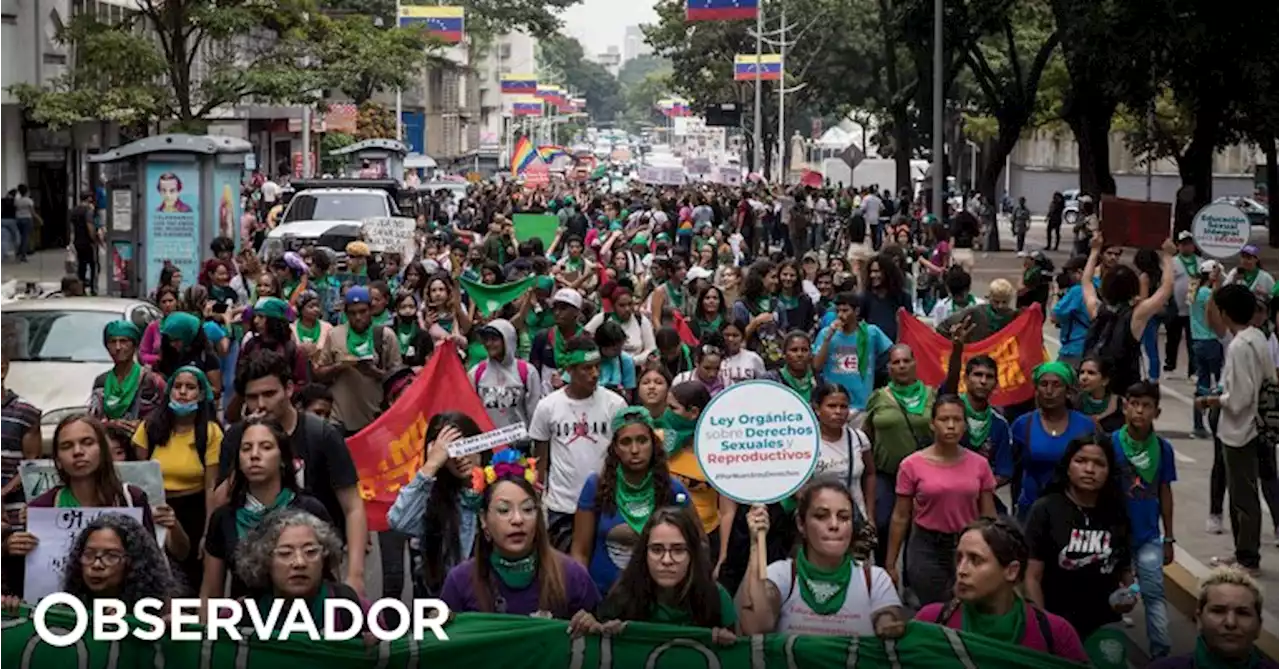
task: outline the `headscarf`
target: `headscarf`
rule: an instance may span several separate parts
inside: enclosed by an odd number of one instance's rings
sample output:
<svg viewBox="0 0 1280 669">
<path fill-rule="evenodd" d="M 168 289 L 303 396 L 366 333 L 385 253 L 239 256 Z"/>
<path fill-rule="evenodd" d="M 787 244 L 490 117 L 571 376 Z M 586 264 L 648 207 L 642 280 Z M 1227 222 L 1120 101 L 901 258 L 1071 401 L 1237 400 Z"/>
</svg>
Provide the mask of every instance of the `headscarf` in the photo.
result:
<svg viewBox="0 0 1280 669">
<path fill-rule="evenodd" d="M 261 315 L 265 317 L 287 322 L 290 320 L 289 315 L 289 307 L 288 303 L 281 299 L 276 297 L 265 297 L 260 299 L 255 303 L 253 311 L 255 315 Z"/>
<path fill-rule="evenodd" d="M 212 387 L 204 371 L 194 366 L 187 365 L 178 368 L 167 380 L 166 389 L 166 398 L 171 394 L 174 383 L 177 376 L 183 373 L 190 373 L 195 377 L 204 394 L 203 401 L 210 402 L 214 401 L 214 396 Z"/>
<path fill-rule="evenodd" d="M 135 323 L 125 320 L 116 320 L 107 324 L 104 328 L 103 334 L 104 346 L 109 339 L 120 337 L 125 337 L 131 339 L 135 344 L 139 343 L 142 337 L 142 333 Z"/>
<path fill-rule="evenodd" d="M 1076 379 L 1076 375 L 1074 369 L 1067 363 L 1060 361 L 1049 361 L 1038 365 L 1033 371 L 1033 383 L 1038 383 L 1042 376 L 1049 374 L 1058 376 L 1066 385 L 1071 386 L 1075 385 Z"/>
<path fill-rule="evenodd" d="M 636 423 L 645 425 L 652 430 L 654 427 L 654 422 L 652 417 L 648 410 L 643 407 L 637 406 L 626 406 L 619 410 L 612 419 L 611 424 L 611 432 L 615 433 L 619 430 L 627 425 Z"/>
<path fill-rule="evenodd" d="M 188 346 L 194 341 L 201 330 L 202 326 L 201 320 L 194 315 L 186 312 L 176 312 L 165 317 L 160 326 L 160 333 L 164 336 L 181 341 Z"/>
</svg>

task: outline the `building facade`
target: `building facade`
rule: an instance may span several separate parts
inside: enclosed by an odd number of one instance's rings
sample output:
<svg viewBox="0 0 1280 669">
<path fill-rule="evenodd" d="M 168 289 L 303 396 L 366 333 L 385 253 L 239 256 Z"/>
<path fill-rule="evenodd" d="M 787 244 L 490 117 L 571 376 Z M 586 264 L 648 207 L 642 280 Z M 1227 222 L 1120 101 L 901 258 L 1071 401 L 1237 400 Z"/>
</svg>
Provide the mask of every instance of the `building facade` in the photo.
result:
<svg viewBox="0 0 1280 669">
<path fill-rule="evenodd" d="M 626 26 L 624 34 L 624 40 L 622 52 L 622 65 L 638 57 L 652 54 L 652 48 L 646 41 L 641 26 L 637 25 Z"/>
</svg>

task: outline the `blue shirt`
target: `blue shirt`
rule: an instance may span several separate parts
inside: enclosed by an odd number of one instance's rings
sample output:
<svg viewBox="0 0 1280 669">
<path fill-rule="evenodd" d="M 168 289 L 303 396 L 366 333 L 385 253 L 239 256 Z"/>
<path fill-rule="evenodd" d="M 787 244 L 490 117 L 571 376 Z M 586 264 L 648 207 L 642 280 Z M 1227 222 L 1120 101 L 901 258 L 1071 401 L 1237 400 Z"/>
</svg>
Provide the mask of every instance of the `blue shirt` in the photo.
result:
<svg viewBox="0 0 1280 669">
<path fill-rule="evenodd" d="M 1013 453 L 1011 445 L 1011 428 L 1006 418 L 998 410 L 992 410 L 992 423 L 985 443 L 975 446 L 971 440 L 968 428 L 961 439 L 961 445 L 984 456 L 990 465 L 994 475 L 998 478 L 1011 479 L 1014 473 L 1013 460 Z"/>
<path fill-rule="evenodd" d="M 621 388 L 627 390 L 635 389 L 637 385 L 634 360 L 625 352 L 614 358 L 602 358 L 600 368 L 599 385 L 610 388 Z"/>
<path fill-rule="evenodd" d="M 1084 345 L 1091 321 L 1084 301 L 1081 287 L 1077 285 L 1072 287 L 1054 304 L 1053 315 L 1058 321 L 1060 346 L 1059 356 L 1082 356 L 1084 352 Z"/>
<path fill-rule="evenodd" d="M 203 330 L 209 343 L 215 345 L 228 336 L 226 331 L 219 323 L 212 321 L 204 321 L 203 326 Z"/>
<path fill-rule="evenodd" d="M 1050 481 L 1057 465 L 1066 451 L 1067 444 L 1074 438 L 1092 434 L 1096 426 L 1091 418 L 1079 411 L 1070 411 L 1067 427 L 1061 435 L 1054 437 L 1044 430 L 1038 410 L 1018 417 L 1011 426 L 1013 451 L 1015 460 L 1020 456 L 1023 470 L 1020 494 L 1016 503 L 1021 513 L 1025 513 L 1040 496 L 1040 492 Z"/>
<path fill-rule="evenodd" d="M 1207 306 L 1212 294 L 1212 289 L 1206 286 L 1200 286 L 1197 290 L 1190 311 L 1190 330 L 1193 341 L 1214 340 L 1219 339 L 1207 322 Z"/>
<path fill-rule="evenodd" d="M 596 519 L 592 553 L 588 570 L 599 591 L 607 593 L 632 558 L 640 539 L 639 534 L 628 525 L 616 509 L 606 515 L 596 510 L 596 494 L 599 481 L 599 473 L 592 473 L 585 482 L 578 503 L 578 511 L 589 511 L 596 514 Z M 674 476 L 671 480 L 671 499 L 655 506 L 672 505 L 686 507 L 690 504 L 690 496 L 686 488 Z M 642 550 L 634 556 L 639 559 L 646 559 Z"/>
<path fill-rule="evenodd" d="M 831 342 L 826 363 L 820 372 L 823 379 L 842 385 L 850 393 L 850 408 L 859 411 L 864 410 L 868 399 L 873 389 L 878 357 L 887 353 L 893 344 L 878 326 L 867 323 L 869 341 L 866 345 L 868 360 L 859 360 L 857 353 L 857 331 L 853 334 L 847 334 L 838 327 L 827 327 L 822 330 L 813 346 L 815 356 L 829 337 Z"/>
<path fill-rule="evenodd" d="M 1127 502 L 1127 508 L 1134 547 L 1161 539 L 1161 511 L 1159 493 L 1162 486 L 1174 482 L 1177 478 L 1174 452 L 1171 443 L 1160 437 L 1160 461 L 1152 481 L 1148 483 L 1141 478 L 1125 454 L 1117 431 L 1111 434 L 1117 464 L 1120 469 L 1120 479 Z"/>
</svg>

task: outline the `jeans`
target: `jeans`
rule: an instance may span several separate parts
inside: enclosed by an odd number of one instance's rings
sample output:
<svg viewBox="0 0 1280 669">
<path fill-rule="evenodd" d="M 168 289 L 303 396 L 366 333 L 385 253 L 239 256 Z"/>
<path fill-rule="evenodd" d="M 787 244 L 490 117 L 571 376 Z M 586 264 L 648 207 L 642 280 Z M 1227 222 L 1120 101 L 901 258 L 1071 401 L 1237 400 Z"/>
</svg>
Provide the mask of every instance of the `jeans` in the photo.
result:
<svg viewBox="0 0 1280 669">
<path fill-rule="evenodd" d="M 5 258 L 12 258 L 17 256 L 20 239 L 20 233 L 16 219 L 3 219 L 2 224 L 0 242 L 0 250 Z"/>
<path fill-rule="evenodd" d="M 932 531 L 916 526 L 912 530 L 904 552 L 911 557 L 906 562 L 911 566 L 902 571 L 911 590 L 917 596 L 919 605 L 951 601 L 953 594 L 956 570 L 955 556 L 959 535 Z"/>
<path fill-rule="evenodd" d="M 1143 603 L 1150 656 L 1153 660 L 1167 656 L 1171 649 L 1171 641 L 1168 634 L 1168 614 L 1164 591 L 1163 546 L 1161 538 L 1134 547 L 1134 567 Z"/>
<path fill-rule="evenodd" d="M 34 229 L 34 223 L 32 218 L 17 218 L 17 225 L 19 236 L 19 240 L 17 252 L 19 259 L 25 261 L 27 257 L 31 252 L 31 239 Z"/>
<path fill-rule="evenodd" d="M 1158 381 L 1160 377 L 1160 356 L 1158 342 L 1158 336 L 1159 322 L 1153 317 L 1147 324 L 1142 335 L 1141 344 L 1147 363 L 1148 371 L 1147 378 L 1152 381 Z"/>
<path fill-rule="evenodd" d="M 1060 232 L 1061 223 L 1060 222 L 1056 224 L 1050 223 L 1047 226 L 1046 249 L 1058 250 L 1061 240 L 1061 230 Z"/>
<path fill-rule="evenodd" d="M 1189 372 L 1195 371 L 1194 363 L 1196 342 L 1192 340 L 1190 329 L 1190 316 L 1180 315 L 1166 321 L 1166 327 L 1165 370 L 1172 371 L 1177 368 L 1178 350 L 1183 341 L 1186 340 L 1187 353 L 1189 360 L 1193 361 L 1189 368 Z"/>
<path fill-rule="evenodd" d="M 876 506 L 875 521 L 877 532 L 877 544 L 875 550 L 876 564 L 887 568 L 886 556 L 894 506 L 896 502 L 896 474 L 876 471 Z M 904 545 L 909 542 L 910 538 L 909 534 L 904 539 Z M 905 549 L 902 561 L 906 562 Z M 905 568 L 898 573 L 905 574 Z M 912 530 L 909 525 L 908 533 Z"/>
<path fill-rule="evenodd" d="M 1209 396 L 1217 384 L 1220 378 L 1224 362 L 1224 354 L 1221 342 L 1215 339 L 1194 341 L 1192 348 L 1192 367 L 1196 375 L 1196 397 Z M 1193 425 L 1196 430 L 1204 430 L 1204 419 L 1202 410 L 1193 407 Z"/>
<path fill-rule="evenodd" d="M 870 226 L 872 239 L 872 247 L 874 251 L 879 251 L 883 242 L 884 227 L 878 223 L 875 223 Z"/>
</svg>

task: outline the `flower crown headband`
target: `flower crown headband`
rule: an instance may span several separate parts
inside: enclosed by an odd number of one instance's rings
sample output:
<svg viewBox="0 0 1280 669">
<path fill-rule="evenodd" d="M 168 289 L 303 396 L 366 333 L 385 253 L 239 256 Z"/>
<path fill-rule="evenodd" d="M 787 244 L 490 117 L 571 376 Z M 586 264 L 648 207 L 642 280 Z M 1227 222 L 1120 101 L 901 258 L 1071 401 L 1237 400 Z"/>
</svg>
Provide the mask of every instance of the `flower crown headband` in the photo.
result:
<svg viewBox="0 0 1280 669">
<path fill-rule="evenodd" d="M 472 490 L 478 494 L 482 494 L 486 488 L 504 476 L 508 476 L 525 479 L 536 488 L 540 487 L 537 482 L 536 459 L 524 457 L 517 449 L 507 447 L 495 452 L 489 465 L 482 468 L 478 467 L 472 470 Z"/>
</svg>

